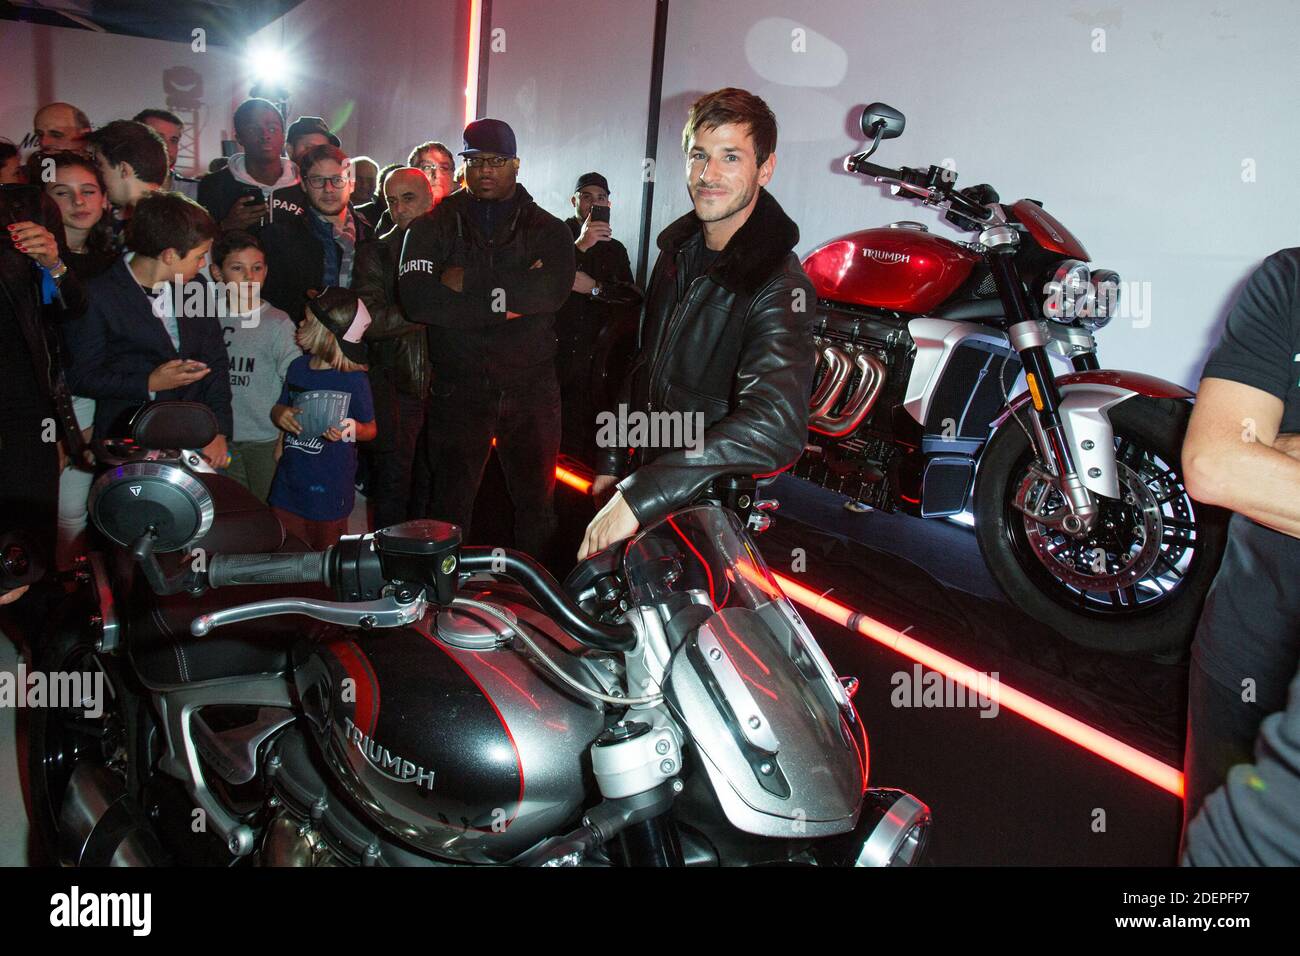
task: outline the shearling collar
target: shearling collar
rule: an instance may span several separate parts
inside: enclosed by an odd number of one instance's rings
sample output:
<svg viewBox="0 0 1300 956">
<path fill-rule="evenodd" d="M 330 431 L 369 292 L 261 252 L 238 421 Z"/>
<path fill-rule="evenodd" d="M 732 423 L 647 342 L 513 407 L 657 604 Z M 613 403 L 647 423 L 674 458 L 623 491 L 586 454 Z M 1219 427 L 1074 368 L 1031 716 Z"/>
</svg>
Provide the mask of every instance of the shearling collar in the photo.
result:
<svg viewBox="0 0 1300 956">
<path fill-rule="evenodd" d="M 709 276 L 730 292 L 751 296 L 759 291 L 799 241 L 798 226 L 784 212 L 778 203 L 765 188 L 760 187 L 760 193 L 752 214 L 731 239 L 709 271 Z M 702 237 L 701 223 L 693 210 L 664 228 L 658 238 L 658 246 L 664 252 L 674 256 L 693 238 Z"/>
</svg>

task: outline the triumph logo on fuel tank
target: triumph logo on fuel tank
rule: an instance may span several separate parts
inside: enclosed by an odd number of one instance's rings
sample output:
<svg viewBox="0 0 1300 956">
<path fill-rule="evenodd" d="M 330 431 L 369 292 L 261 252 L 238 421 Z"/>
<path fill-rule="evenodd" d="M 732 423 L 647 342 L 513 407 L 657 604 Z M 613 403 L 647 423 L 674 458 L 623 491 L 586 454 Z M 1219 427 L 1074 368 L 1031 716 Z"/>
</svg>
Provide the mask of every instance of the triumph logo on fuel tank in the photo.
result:
<svg viewBox="0 0 1300 956">
<path fill-rule="evenodd" d="M 345 717 L 345 733 L 347 738 L 362 754 L 370 765 L 383 776 L 396 782 L 411 783 L 433 790 L 434 772 L 392 753 L 385 747 L 361 731 L 350 718 Z"/>
<path fill-rule="evenodd" d="M 883 263 L 890 264 L 906 263 L 910 261 L 910 254 L 892 251 L 884 251 L 865 247 L 862 251 L 862 255 L 867 258 Z"/>
</svg>

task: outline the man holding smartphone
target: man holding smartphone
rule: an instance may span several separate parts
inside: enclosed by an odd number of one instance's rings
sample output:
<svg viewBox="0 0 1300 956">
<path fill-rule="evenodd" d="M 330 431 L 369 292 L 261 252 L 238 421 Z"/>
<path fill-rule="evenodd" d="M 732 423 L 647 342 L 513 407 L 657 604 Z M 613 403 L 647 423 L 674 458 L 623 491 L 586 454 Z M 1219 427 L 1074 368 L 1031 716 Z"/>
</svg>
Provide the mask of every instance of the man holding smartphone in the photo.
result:
<svg viewBox="0 0 1300 956">
<path fill-rule="evenodd" d="M 304 214 L 299 191 L 291 189 L 299 184 L 298 169 L 284 154 L 285 138 L 283 119 L 274 104 L 264 99 L 252 98 L 241 103 L 234 114 L 235 135 L 244 152 L 231 157 L 225 168 L 204 177 L 199 183 L 198 200 L 224 230 L 256 231 L 268 220 L 281 213 Z M 277 193 L 286 193 L 277 203 Z"/>
<path fill-rule="evenodd" d="M 640 307 L 642 292 L 634 283 L 628 254 L 622 243 L 613 238 L 610 220 L 610 187 L 605 177 L 597 172 L 588 172 L 578 177 L 570 200 L 575 213 L 565 221 L 574 239 L 576 271 L 571 294 L 556 315 L 557 353 L 556 365 L 561 387 L 562 450 L 590 464 L 594 455 L 595 417 L 597 411 L 589 385 L 595 343 L 602 329 L 622 312 Z"/>
</svg>

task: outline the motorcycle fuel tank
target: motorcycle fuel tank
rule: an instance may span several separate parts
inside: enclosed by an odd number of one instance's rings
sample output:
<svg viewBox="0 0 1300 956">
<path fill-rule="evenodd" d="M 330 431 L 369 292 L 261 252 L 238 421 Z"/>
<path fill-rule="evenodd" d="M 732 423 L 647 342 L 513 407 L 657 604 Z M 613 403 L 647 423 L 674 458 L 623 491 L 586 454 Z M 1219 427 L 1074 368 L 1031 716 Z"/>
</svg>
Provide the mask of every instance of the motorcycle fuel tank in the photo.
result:
<svg viewBox="0 0 1300 956">
<path fill-rule="evenodd" d="M 504 862 L 571 823 L 586 797 L 584 765 L 589 746 L 605 727 L 601 704 L 562 688 L 502 625 L 472 611 L 445 608 L 408 628 L 366 632 L 335 630 L 305 653 L 295 669 L 295 683 L 324 759 L 339 783 L 376 825 L 409 846 L 447 860 L 479 863 Z M 596 689 L 595 681 L 555 644 L 561 633 L 549 619 L 505 586 L 466 594 L 506 611 L 575 678 Z"/>
<path fill-rule="evenodd" d="M 952 295 L 969 276 L 979 257 L 951 240 L 930 234 L 920 224 L 900 223 L 893 226 L 868 229 L 835 239 L 813 251 L 803 261 L 803 267 L 815 286 L 819 298 L 862 306 L 915 314 L 928 312 Z"/>
</svg>

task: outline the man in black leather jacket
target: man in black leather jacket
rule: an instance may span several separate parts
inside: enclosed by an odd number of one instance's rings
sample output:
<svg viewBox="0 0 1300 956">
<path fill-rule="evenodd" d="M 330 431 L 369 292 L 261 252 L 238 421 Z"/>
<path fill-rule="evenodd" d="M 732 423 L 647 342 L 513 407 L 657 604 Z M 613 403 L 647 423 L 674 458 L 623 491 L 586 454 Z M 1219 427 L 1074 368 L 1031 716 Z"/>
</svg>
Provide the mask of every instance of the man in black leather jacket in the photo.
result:
<svg viewBox="0 0 1300 956">
<path fill-rule="evenodd" d="M 657 239 L 660 250 L 643 311 L 638 360 L 625 387 L 628 416 L 671 412 L 703 419 L 703 436 L 697 447 L 639 447 L 598 439 L 601 448 L 592 493 L 598 497 L 617 484 L 617 491 L 588 527 L 578 559 L 624 539 L 690 501 L 714 479 L 728 474 L 771 475 L 791 465 L 804 449 L 815 357 L 811 328 L 816 295 L 793 250 L 799 231 L 764 187 L 775 171 L 776 121 L 766 103 L 746 91 L 728 88 L 709 93 L 692 104 L 683 134 L 688 189 L 695 209 L 668 226 Z"/>
<path fill-rule="evenodd" d="M 405 234 L 411 222 L 434 207 L 434 197 L 427 178 L 417 169 L 406 167 L 393 171 L 383 186 L 396 225 L 386 235 L 357 247 L 352 287 L 365 303 L 373 320 L 364 337 L 369 347 L 369 375 L 379 429 L 377 439 L 370 443 L 376 527 L 381 528 L 407 520 L 410 496 L 412 464 L 424 418 L 430 375 L 425 326 L 408 321 L 397 301 L 397 267 Z"/>
</svg>

